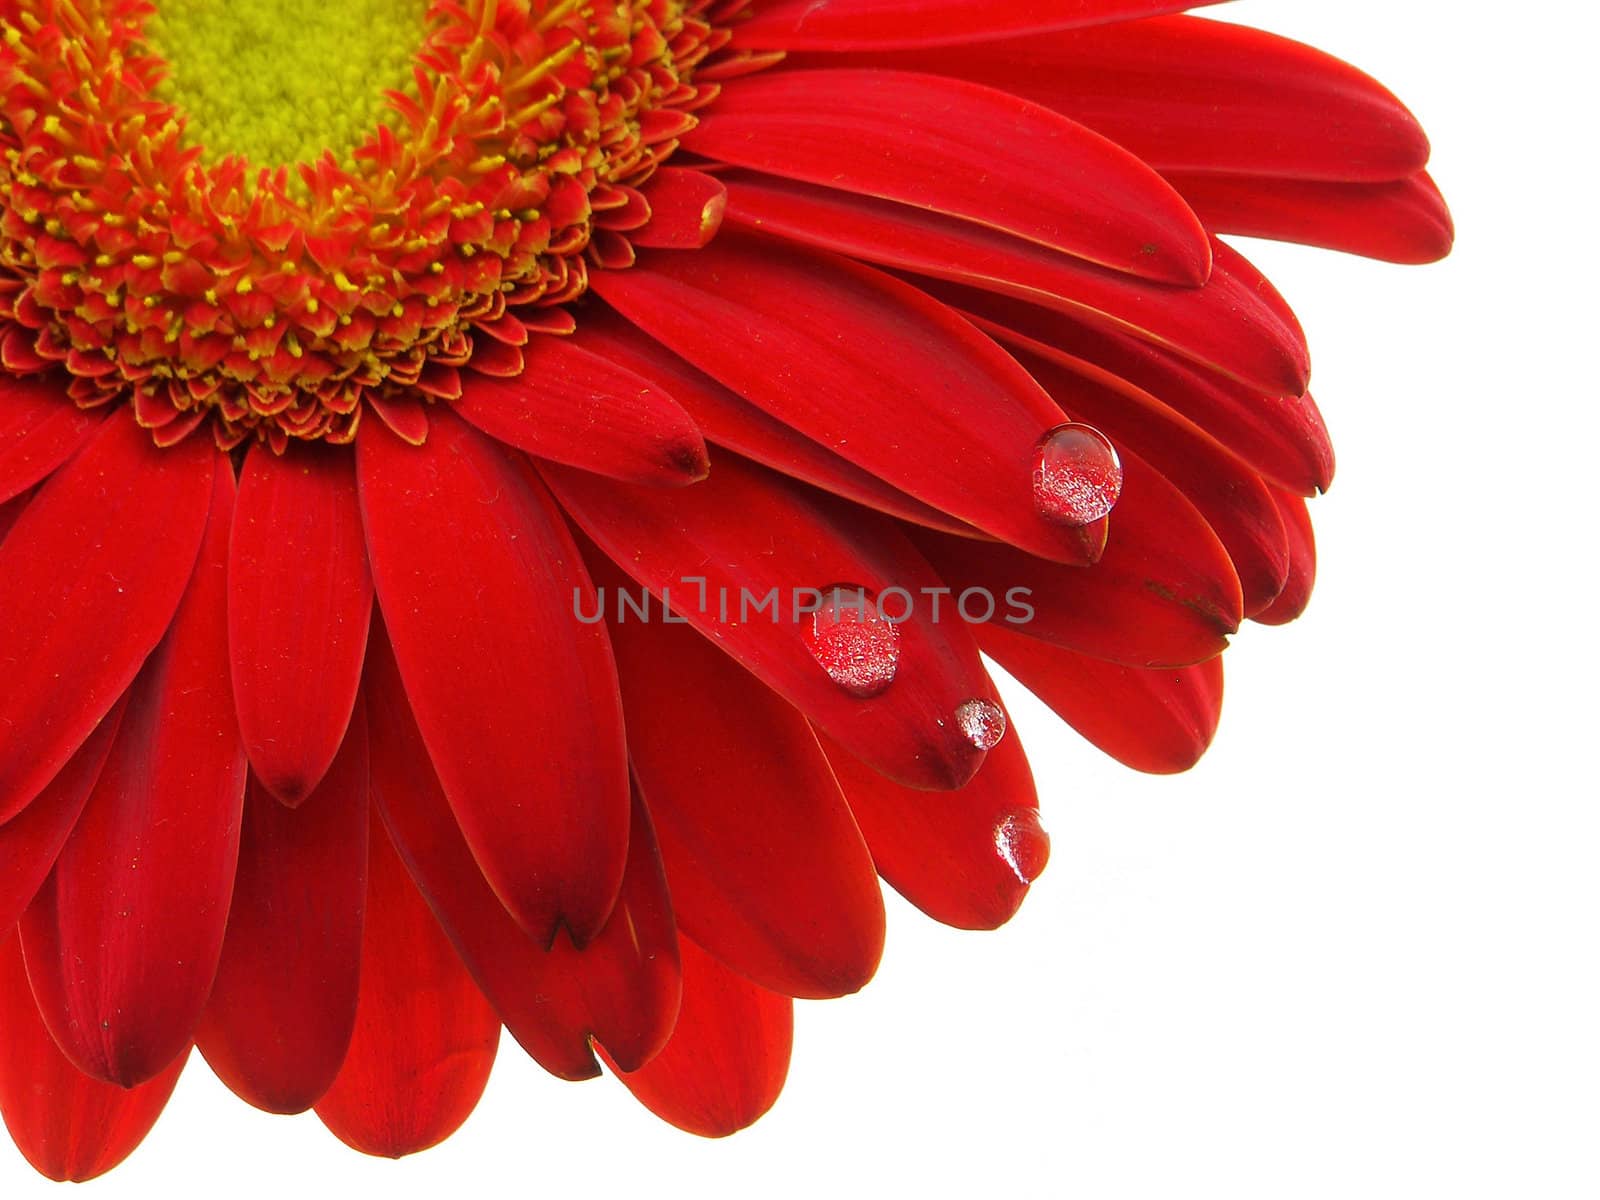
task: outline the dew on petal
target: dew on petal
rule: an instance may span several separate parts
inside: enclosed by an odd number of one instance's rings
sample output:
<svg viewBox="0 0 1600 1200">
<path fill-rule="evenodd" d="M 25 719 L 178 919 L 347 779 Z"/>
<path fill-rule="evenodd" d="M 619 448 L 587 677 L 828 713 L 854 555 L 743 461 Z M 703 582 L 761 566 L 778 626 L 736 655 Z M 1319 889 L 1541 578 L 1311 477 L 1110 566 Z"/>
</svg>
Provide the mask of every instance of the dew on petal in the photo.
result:
<svg viewBox="0 0 1600 1200">
<path fill-rule="evenodd" d="M 1042 515 L 1055 522 L 1072 527 L 1086 526 L 1109 515 L 1120 496 L 1125 475 L 1116 448 L 1100 431 L 1086 424 L 1068 423 L 1050 431 L 1041 442 L 1034 472 L 1034 501 Z"/>
<path fill-rule="evenodd" d="M 900 656 L 901 636 L 894 622 L 884 616 L 874 598 L 862 587 L 850 585 L 836 585 L 822 590 L 822 599 L 802 631 L 809 651 L 834 682 L 857 697 L 868 698 L 881 694 L 895 679 Z"/>
<path fill-rule="evenodd" d="M 993 748 L 1003 739 L 1007 729 L 1007 720 L 1004 712 L 998 704 L 985 699 L 969 699 L 956 706 L 955 717 L 957 727 L 973 746 L 985 752 Z"/>
<path fill-rule="evenodd" d="M 995 827 L 994 840 L 997 851 L 1019 880 L 1026 885 L 1030 885 L 1039 878 L 1048 862 L 1050 845 L 1049 837 L 1040 824 L 1037 812 L 1031 811 L 1009 815 Z"/>
</svg>

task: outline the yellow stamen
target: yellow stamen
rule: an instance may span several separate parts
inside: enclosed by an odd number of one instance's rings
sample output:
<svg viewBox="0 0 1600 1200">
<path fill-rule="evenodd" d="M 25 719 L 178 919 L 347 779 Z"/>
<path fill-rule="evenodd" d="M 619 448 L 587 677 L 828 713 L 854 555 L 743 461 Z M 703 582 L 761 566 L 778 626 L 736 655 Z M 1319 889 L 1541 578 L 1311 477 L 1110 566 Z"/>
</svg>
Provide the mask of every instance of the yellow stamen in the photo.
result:
<svg viewBox="0 0 1600 1200">
<path fill-rule="evenodd" d="M 313 162 L 329 150 L 343 163 L 379 123 L 393 123 L 386 91 L 416 92 L 411 63 L 426 34 L 427 0 L 180 0 L 165 0 L 145 25 L 144 38 L 170 68 L 156 94 L 187 114 L 186 142 L 203 149 L 205 162 L 240 154 L 257 167 Z"/>
</svg>

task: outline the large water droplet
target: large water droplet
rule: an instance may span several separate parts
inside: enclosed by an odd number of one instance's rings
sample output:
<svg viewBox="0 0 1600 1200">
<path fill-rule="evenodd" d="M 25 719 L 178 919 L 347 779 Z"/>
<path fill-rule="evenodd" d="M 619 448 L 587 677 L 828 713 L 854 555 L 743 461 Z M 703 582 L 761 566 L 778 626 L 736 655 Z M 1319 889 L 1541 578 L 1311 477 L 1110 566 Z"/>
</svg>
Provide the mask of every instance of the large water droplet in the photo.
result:
<svg viewBox="0 0 1600 1200">
<path fill-rule="evenodd" d="M 957 727 L 973 746 L 984 751 L 990 750 L 1001 741 L 1007 731 L 1007 722 L 1005 714 L 998 704 L 985 699 L 969 699 L 956 706 L 955 717 Z"/>
<path fill-rule="evenodd" d="M 1076 527 L 1086 526 L 1107 516 L 1112 511 L 1121 493 L 1125 474 L 1115 447 L 1102 433 L 1088 424 L 1069 423 L 1050 431 L 1041 442 L 1034 474 L 1035 505 L 1045 517 L 1060 524 Z"/>
<path fill-rule="evenodd" d="M 1050 846 L 1049 837 L 1040 824 L 1037 812 L 1030 810 L 1006 816 L 995 828 L 994 838 L 997 851 L 1022 884 L 1030 885 L 1040 877 L 1048 861 Z"/>
<path fill-rule="evenodd" d="M 880 612 L 874 597 L 863 588 L 853 585 L 836 585 L 822 590 L 823 599 L 802 629 L 809 651 L 833 681 L 857 697 L 868 698 L 879 695 L 893 682 L 899 662 L 901 637 L 898 628 Z"/>
</svg>

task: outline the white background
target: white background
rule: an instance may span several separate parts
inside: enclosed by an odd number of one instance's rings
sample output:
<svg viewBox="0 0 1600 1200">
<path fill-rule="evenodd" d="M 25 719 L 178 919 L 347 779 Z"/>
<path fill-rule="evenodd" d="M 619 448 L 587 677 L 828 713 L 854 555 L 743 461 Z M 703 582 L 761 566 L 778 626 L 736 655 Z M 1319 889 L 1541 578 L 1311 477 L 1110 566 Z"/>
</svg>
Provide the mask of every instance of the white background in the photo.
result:
<svg viewBox="0 0 1600 1200">
<path fill-rule="evenodd" d="M 788 1094 L 758 1127 L 723 1143 L 702 1142 L 657 1123 L 612 1082 L 561 1085 L 509 1049 L 475 1118 L 444 1148 L 399 1164 L 360 1159 L 311 1118 L 270 1119 L 231 1099 L 197 1061 L 147 1146 L 93 1193 L 115 1198 L 232 1195 L 799 1197 L 1027 1193 L 1080 1198 L 1600 1196 L 1600 1004 L 1594 726 L 1596 590 L 1590 473 L 1596 448 L 1593 34 L 1568 24 L 1578 5 L 1493 6 L 1425 0 L 1246 0 L 1216 13 L 1320 44 L 1383 78 L 1424 119 L 1459 226 L 1459 250 L 1442 267 L 1408 270 L 1291 248 L 1247 247 L 1294 303 L 1312 337 L 1318 395 L 1341 453 L 1338 484 L 1315 508 L 1324 572 L 1308 618 L 1282 631 L 1249 627 L 1229 654 L 1228 710 L 1213 754 L 1184 778 L 1142 779 L 1100 757 L 1017 689 L 1007 693 L 1039 774 L 1055 860 L 1018 919 L 996 935 L 961 934 L 934 926 L 891 897 L 890 946 L 878 978 L 859 998 L 801 1006 Z M 0 1138 L 0 1195 L 55 1195 Z"/>
</svg>

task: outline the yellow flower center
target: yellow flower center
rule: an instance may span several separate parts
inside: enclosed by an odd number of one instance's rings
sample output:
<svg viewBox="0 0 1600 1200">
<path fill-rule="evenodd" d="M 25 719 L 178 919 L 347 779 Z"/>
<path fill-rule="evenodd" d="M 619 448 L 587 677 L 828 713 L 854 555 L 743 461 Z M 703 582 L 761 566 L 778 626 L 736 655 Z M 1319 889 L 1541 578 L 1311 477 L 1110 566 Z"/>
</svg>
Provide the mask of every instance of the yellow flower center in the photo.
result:
<svg viewBox="0 0 1600 1200">
<path fill-rule="evenodd" d="M 186 115 L 188 144 L 201 148 L 204 162 L 236 154 L 261 167 L 315 161 L 328 149 L 343 163 L 380 123 L 394 123 L 386 92 L 417 93 L 411 66 L 427 31 L 427 0 L 164 0 L 144 25 L 144 41 L 169 69 L 155 93 Z"/>
</svg>

